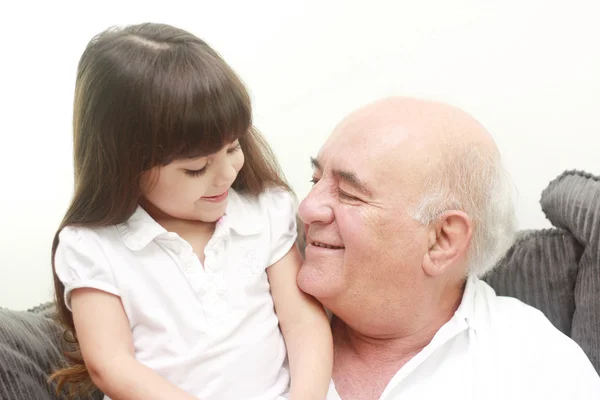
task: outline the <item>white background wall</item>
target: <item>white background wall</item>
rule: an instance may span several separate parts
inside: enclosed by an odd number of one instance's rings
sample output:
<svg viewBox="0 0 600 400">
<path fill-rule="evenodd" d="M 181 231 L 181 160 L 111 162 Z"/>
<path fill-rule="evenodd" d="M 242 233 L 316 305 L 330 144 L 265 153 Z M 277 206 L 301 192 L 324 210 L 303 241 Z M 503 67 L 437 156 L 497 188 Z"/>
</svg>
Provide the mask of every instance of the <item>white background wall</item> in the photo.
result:
<svg viewBox="0 0 600 400">
<path fill-rule="evenodd" d="M 256 122 L 275 149 L 287 175 L 301 198 L 309 191 L 309 156 L 314 155 L 334 125 L 353 108 L 389 94 L 414 95 L 448 101 L 464 108 L 485 124 L 495 136 L 519 191 L 518 214 L 521 228 L 549 227 L 537 202 L 547 183 L 564 170 L 576 168 L 600 174 L 600 11 L 595 0 L 460 0 L 278 1 L 260 0 L 160 1 L 80 1 L 76 6 L 39 0 L 0 6 L 0 113 L 1 117 L 0 198 L 0 306 L 23 310 L 51 298 L 50 241 L 70 199 L 72 184 L 71 135 L 72 96 L 77 60 L 91 36 L 111 25 L 153 21 L 174 24 L 191 31 L 211 43 L 239 73 L 252 91 Z"/>
</svg>

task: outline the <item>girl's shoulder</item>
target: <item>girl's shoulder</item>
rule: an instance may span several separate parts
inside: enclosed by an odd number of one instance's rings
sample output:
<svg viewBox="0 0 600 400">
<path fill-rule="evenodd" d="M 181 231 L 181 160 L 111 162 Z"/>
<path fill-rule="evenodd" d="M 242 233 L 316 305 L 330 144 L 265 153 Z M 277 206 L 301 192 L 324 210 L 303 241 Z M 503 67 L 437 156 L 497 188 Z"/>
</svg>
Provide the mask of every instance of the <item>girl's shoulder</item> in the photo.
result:
<svg viewBox="0 0 600 400">
<path fill-rule="evenodd" d="M 296 205 L 294 195 L 286 190 L 278 188 L 271 188 L 266 190 L 258 196 L 246 196 L 242 194 L 232 193 L 226 214 L 229 225 L 238 233 L 245 235 L 249 234 L 266 233 L 268 237 L 294 236 L 296 232 Z"/>
<path fill-rule="evenodd" d="M 63 228 L 59 234 L 59 245 L 73 245 L 96 246 L 102 247 L 107 246 L 112 246 L 115 244 L 120 242 L 120 236 L 118 232 L 117 226 L 97 227 L 67 226 Z"/>
<path fill-rule="evenodd" d="M 292 193 L 282 188 L 274 187 L 265 190 L 257 196 L 248 195 L 232 191 L 230 195 L 230 202 L 228 210 L 250 214 L 265 216 L 272 214 L 277 211 L 287 211 L 294 210 L 296 206 L 296 200 Z"/>
</svg>

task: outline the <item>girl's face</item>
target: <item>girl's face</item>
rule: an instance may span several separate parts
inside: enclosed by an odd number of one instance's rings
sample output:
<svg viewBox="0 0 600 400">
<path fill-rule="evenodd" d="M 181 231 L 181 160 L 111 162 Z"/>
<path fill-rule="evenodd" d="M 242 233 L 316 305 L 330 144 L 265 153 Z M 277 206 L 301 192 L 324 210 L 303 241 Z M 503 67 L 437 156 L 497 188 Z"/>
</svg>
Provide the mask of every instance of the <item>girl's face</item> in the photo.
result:
<svg viewBox="0 0 600 400">
<path fill-rule="evenodd" d="M 165 166 L 157 166 L 144 173 L 141 180 L 141 188 L 149 213 L 156 219 L 173 218 L 185 220 L 208 222 L 215 222 L 225 213 L 228 201 L 228 191 L 238 174 L 244 163 L 244 154 L 237 140 L 215 153 L 204 157 L 193 159 L 176 160 Z"/>
</svg>

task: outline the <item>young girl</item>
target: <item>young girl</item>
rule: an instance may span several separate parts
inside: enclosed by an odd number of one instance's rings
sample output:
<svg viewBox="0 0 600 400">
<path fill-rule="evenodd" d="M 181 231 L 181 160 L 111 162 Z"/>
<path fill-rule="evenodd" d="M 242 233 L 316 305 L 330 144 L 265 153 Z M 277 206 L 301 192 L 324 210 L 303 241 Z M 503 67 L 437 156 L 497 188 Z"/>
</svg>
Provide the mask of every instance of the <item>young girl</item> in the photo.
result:
<svg viewBox="0 0 600 400">
<path fill-rule="evenodd" d="M 93 383 L 112 400 L 266 399 L 324 399 L 329 384 L 332 361 L 331 333 L 323 307 L 297 289 L 296 276 L 301 260 L 295 241 L 296 229 L 292 198 L 271 151 L 251 124 L 251 107 L 248 93 L 235 73 L 205 42 L 186 32 L 167 25 L 144 24 L 105 31 L 90 42 L 79 62 L 74 103 L 74 150 L 75 194 L 53 243 L 53 263 L 59 315 L 79 350 L 72 354 L 74 365 L 53 374 L 59 385 Z"/>
</svg>

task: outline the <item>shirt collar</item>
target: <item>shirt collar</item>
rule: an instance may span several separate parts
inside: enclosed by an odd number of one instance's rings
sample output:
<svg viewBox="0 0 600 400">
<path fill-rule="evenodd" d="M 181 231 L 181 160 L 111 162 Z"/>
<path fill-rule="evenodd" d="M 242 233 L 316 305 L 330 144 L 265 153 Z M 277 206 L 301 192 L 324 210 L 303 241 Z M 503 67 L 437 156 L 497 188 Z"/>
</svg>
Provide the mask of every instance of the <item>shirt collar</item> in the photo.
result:
<svg viewBox="0 0 600 400">
<path fill-rule="evenodd" d="M 477 289 L 479 280 L 475 274 L 470 274 L 467 278 L 461 302 L 454 315 L 454 318 L 465 321 L 469 327 L 476 330 L 478 326 L 478 322 L 476 316 L 476 305 L 479 294 Z"/>
<path fill-rule="evenodd" d="M 257 234 L 263 231 L 263 223 L 256 209 L 258 203 L 249 198 L 243 197 L 230 188 L 228 199 L 228 203 L 225 215 L 219 219 L 215 232 L 220 234 L 227 234 L 230 228 L 238 234 L 244 236 Z M 159 224 L 139 205 L 133 215 L 126 222 L 116 225 L 126 246 L 133 251 L 137 251 L 141 250 L 160 235 L 169 233 Z"/>
<path fill-rule="evenodd" d="M 158 236 L 168 232 L 159 224 L 140 206 L 138 206 L 135 212 L 128 220 L 116 226 L 121 235 L 126 246 L 134 251 L 138 251 L 144 248 Z"/>
</svg>

